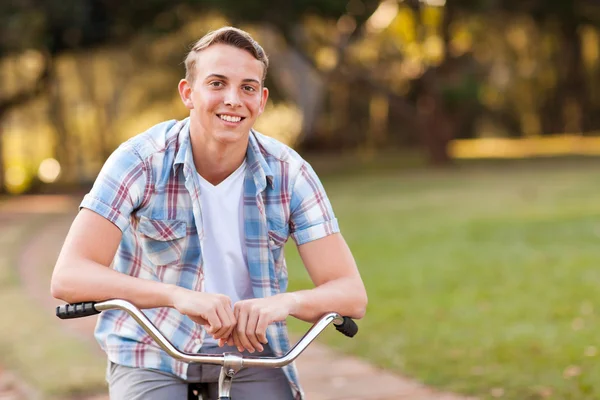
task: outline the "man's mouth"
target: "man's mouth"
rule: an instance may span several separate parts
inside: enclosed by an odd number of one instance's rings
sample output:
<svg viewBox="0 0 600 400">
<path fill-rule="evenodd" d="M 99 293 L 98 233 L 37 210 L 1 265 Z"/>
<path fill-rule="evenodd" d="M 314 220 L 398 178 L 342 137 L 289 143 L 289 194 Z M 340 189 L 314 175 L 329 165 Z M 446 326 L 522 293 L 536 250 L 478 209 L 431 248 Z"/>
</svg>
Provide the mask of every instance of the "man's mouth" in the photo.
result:
<svg viewBox="0 0 600 400">
<path fill-rule="evenodd" d="M 235 116 L 233 116 L 225 114 L 217 114 L 217 115 L 220 119 L 224 121 L 233 123 L 237 123 L 245 119 L 245 117 Z"/>
</svg>

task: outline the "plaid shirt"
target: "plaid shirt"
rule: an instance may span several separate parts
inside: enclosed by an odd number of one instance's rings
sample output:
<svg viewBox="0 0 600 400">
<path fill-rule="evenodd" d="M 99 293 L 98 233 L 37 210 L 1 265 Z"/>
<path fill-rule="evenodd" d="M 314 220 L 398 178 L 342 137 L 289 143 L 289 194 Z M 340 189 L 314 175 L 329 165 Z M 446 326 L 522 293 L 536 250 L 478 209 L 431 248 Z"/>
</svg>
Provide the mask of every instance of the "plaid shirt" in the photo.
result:
<svg viewBox="0 0 600 400">
<path fill-rule="evenodd" d="M 189 138 L 189 119 L 161 123 L 123 143 L 107 160 L 90 192 L 82 201 L 81 206 L 93 210 L 119 227 L 123 236 L 112 266 L 117 271 L 141 278 L 173 284 L 195 291 L 203 290 L 203 262 L 200 242 L 204 235 L 199 197 L 201 193 Z M 295 151 L 273 139 L 251 130 L 246 157 L 247 167 L 244 183 L 244 226 L 247 260 L 254 296 L 259 299 L 286 291 L 288 282 L 283 247 L 290 235 L 298 245 L 339 232 L 338 224 L 322 185 L 312 168 Z M 111 361 L 125 366 L 157 369 L 175 374 L 183 379 L 187 379 L 187 364 L 175 360 L 162 351 L 128 314 L 117 309 L 101 313 L 96 330 L 96 337 Z M 204 329 L 173 308 L 144 309 L 145 314 L 176 347 L 185 352 L 197 353 L 203 344 Z M 267 330 L 269 345 L 278 357 L 290 349 L 285 321 L 271 324 Z M 303 398 L 294 364 L 283 368 L 297 399 Z"/>
</svg>

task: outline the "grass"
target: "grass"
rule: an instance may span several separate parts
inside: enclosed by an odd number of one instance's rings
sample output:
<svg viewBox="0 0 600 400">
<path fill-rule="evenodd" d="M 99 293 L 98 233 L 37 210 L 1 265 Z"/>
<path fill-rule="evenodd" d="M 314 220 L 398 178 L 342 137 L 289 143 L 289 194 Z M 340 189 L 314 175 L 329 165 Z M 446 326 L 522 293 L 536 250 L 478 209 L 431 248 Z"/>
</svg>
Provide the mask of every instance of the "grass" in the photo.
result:
<svg viewBox="0 0 600 400">
<path fill-rule="evenodd" d="M 324 340 L 330 345 L 440 388 L 487 398 L 524 399 L 593 399 L 600 398 L 600 340 L 597 333 L 600 327 L 600 268 L 600 208 L 597 172 L 600 162 L 593 160 L 543 160 L 506 163 L 470 163 L 449 171 L 380 172 L 376 175 L 356 173 L 323 178 L 345 237 L 354 253 L 369 294 L 368 314 L 360 323 L 360 334 L 351 341 L 329 331 Z M 291 245 L 287 250 L 291 290 L 310 287 L 310 281 Z M 306 328 L 305 324 L 294 322 L 291 329 L 302 333 Z"/>
<path fill-rule="evenodd" d="M 0 364 L 18 374 L 28 385 L 33 386 L 43 398 L 63 399 L 83 393 L 92 393 L 105 390 L 104 373 L 106 362 L 104 358 L 93 352 L 89 344 L 65 334 L 55 319 L 46 309 L 29 297 L 20 284 L 18 272 L 16 268 L 20 247 L 29 235 L 33 234 L 37 226 L 45 224 L 44 220 L 30 216 L 23 216 L 17 223 L 3 221 L 0 242 L 0 304 L 4 305 L 0 322 Z"/>
<path fill-rule="evenodd" d="M 600 341 L 597 334 L 600 324 L 600 270 L 597 266 L 600 259 L 600 189 L 597 184 L 598 160 L 548 160 L 501 162 L 469 162 L 449 171 L 400 168 L 389 158 L 385 163 L 332 169 L 322 177 L 344 234 L 357 260 L 369 294 L 368 315 L 359 322 L 360 334 L 351 341 L 330 330 L 323 339 L 329 345 L 440 388 L 487 398 L 520 399 L 600 399 Z M 5 305 L 0 325 L 0 364 L 11 368 L 47 395 L 63 398 L 103 387 L 104 358 L 93 353 L 89 345 L 66 336 L 52 316 L 41 310 L 21 289 L 14 268 L 20 244 L 36 227 L 36 220 L 14 227 L 3 225 L 0 246 L 0 301 Z M 287 251 L 291 290 L 312 286 L 291 243 Z M 306 325 L 295 321 L 291 328 L 301 334 Z"/>
</svg>

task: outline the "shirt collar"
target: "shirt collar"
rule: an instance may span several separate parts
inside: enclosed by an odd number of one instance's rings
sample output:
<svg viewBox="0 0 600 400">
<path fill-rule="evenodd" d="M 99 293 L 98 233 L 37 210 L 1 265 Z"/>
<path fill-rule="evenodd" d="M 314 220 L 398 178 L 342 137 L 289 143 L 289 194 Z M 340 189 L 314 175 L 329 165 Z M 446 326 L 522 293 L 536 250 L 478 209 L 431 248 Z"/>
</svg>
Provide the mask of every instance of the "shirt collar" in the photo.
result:
<svg viewBox="0 0 600 400">
<path fill-rule="evenodd" d="M 249 136 L 249 142 L 246 154 L 246 161 L 248 170 L 252 175 L 256 188 L 257 194 L 265 190 L 267 184 L 274 188 L 274 183 L 273 174 L 262 152 L 257 138 L 255 132 L 251 130 Z M 190 139 L 190 123 L 188 117 L 183 121 L 183 125 L 178 136 L 178 148 L 176 151 L 175 159 L 173 167 L 176 172 L 178 166 L 183 165 L 184 169 L 188 169 L 191 171 L 195 171 L 194 163 Z"/>
<path fill-rule="evenodd" d="M 181 165 L 189 167 L 190 165 L 194 166 L 190 142 L 189 127 L 189 117 L 183 120 L 183 124 L 179 132 L 178 136 L 176 153 L 174 161 L 173 168 L 176 172 L 177 167 Z"/>
<path fill-rule="evenodd" d="M 251 130 L 249 136 L 249 142 L 246 157 L 248 167 L 252 174 L 254 179 L 257 194 L 265 190 L 268 183 L 274 189 L 274 176 L 264 156 L 254 130 Z"/>
</svg>

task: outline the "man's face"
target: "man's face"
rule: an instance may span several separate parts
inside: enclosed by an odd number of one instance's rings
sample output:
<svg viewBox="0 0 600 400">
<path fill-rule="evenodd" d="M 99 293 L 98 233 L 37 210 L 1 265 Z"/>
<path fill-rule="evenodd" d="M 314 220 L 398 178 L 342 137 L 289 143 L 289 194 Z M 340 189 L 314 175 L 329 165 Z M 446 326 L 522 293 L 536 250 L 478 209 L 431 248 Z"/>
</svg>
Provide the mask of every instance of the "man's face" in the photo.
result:
<svg viewBox="0 0 600 400">
<path fill-rule="evenodd" d="M 268 96 L 268 90 L 261 85 L 264 67 L 262 63 L 246 51 L 229 45 L 221 44 L 215 44 L 201 51 L 197 56 L 194 81 L 190 83 L 185 80 L 180 81 L 179 89 L 183 102 L 190 111 L 190 117 L 203 135 L 207 135 L 212 139 L 225 144 L 235 142 L 247 138 L 249 132 L 258 116 L 263 112 Z"/>
</svg>

